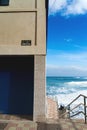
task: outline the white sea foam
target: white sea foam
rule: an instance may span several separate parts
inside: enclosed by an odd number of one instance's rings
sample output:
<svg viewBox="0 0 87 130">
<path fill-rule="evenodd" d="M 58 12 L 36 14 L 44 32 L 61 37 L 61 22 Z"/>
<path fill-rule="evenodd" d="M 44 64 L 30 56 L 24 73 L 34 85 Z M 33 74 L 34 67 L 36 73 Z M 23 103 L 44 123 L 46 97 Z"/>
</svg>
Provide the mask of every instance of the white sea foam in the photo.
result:
<svg viewBox="0 0 87 130">
<path fill-rule="evenodd" d="M 48 93 L 51 95 L 64 94 L 75 93 L 77 91 L 76 88 L 64 87 L 59 88 L 55 87 L 50 87 L 52 88 L 48 89 Z"/>
<path fill-rule="evenodd" d="M 58 88 L 60 89 L 56 90 L 57 92 L 63 94 L 61 93 L 67 94 L 71 93 L 76 92 L 76 89 L 72 88 L 71 89 L 67 87 L 66 88 L 62 87 L 63 88 Z"/>
<path fill-rule="evenodd" d="M 87 91 L 83 90 L 84 91 L 79 91 L 74 93 L 66 94 L 60 94 L 56 95 L 58 100 L 58 103 L 61 104 L 61 103 L 65 105 L 67 105 L 79 95 L 82 94 L 86 96 L 87 96 Z M 74 103 L 77 104 L 80 102 L 83 102 L 83 98 L 80 98 Z"/>
<path fill-rule="evenodd" d="M 69 94 L 60 94 L 56 95 L 58 102 L 59 105 L 61 105 L 61 104 L 65 106 L 66 106 L 75 99 L 78 95 L 82 94 L 86 96 L 87 96 L 87 91 L 83 90 L 84 91 L 81 91 Z M 84 103 L 84 99 L 85 98 L 81 97 L 79 99 L 74 102 L 71 106 L 71 108 L 72 108 L 77 105 L 81 103 Z M 78 107 L 80 108 L 75 109 L 75 111 L 77 111 L 84 110 L 83 106 Z M 81 114 L 78 116 L 74 118 L 81 118 L 85 117 Z M 86 102 L 87 104 L 87 101 Z"/>
<path fill-rule="evenodd" d="M 73 81 L 65 83 L 66 87 L 68 84 L 68 86 L 75 87 L 79 86 L 80 87 L 87 87 L 87 81 L 83 81 L 77 82 L 78 81 L 74 82 L 76 81 Z"/>
</svg>

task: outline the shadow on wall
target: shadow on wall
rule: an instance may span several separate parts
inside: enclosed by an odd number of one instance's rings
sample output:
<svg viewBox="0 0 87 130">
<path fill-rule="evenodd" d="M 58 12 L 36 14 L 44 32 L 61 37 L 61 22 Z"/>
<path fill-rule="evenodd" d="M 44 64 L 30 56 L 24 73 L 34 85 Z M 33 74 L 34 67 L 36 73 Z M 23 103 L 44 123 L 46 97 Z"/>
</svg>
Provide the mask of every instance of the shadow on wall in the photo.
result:
<svg viewBox="0 0 87 130">
<path fill-rule="evenodd" d="M 0 59 L 0 113 L 9 114 L 27 115 L 33 115 L 33 100 L 34 82 L 34 57 L 32 56 L 1 56 Z"/>
</svg>

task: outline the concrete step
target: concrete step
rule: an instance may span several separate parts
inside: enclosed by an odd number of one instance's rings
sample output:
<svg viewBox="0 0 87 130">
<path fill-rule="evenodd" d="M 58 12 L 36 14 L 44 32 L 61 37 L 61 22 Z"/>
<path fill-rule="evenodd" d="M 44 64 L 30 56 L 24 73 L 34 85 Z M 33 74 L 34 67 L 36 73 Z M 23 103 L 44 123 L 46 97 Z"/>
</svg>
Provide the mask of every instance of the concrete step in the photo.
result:
<svg viewBox="0 0 87 130">
<path fill-rule="evenodd" d="M 40 123 L 38 123 L 38 130 L 87 130 L 87 125 L 86 123 L 85 125 L 83 120 L 73 120 L 65 119 L 51 120 L 53 119 L 49 120 L 51 119 L 47 120 L 44 124 L 44 122 Z"/>
<path fill-rule="evenodd" d="M 0 120 L 0 130 L 37 130 L 37 124 L 35 122 L 31 121 L 26 121 L 28 120 L 23 121 L 15 120 Z"/>
</svg>

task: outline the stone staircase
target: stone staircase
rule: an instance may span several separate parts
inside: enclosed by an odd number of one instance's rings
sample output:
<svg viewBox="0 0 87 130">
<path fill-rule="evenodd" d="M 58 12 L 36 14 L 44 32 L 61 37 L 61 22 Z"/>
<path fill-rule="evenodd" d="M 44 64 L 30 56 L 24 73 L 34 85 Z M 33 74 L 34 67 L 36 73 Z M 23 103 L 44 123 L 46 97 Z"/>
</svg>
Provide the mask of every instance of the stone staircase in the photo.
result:
<svg viewBox="0 0 87 130">
<path fill-rule="evenodd" d="M 52 119 L 58 119 L 59 115 L 58 117 L 58 111 L 57 108 L 58 110 L 57 102 L 54 100 L 48 97 L 47 98 L 47 118 Z"/>
<path fill-rule="evenodd" d="M 37 129 L 38 130 L 87 130 L 87 124 L 84 123 L 84 120 L 76 119 L 78 120 L 74 119 L 66 119 L 68 118 L 63 119 L 65 118 L 59 119 L 59 114 L 58 109 L 57 102 L 52 99 L 48 98 L 47 99 L 47 120 L 44 122 L 38 122 Z"/>
<path fill-rule="evenodd" d="M 40 123 L 42 122 L 38 123 L 38 129 L 36 130 L 87 130 L 87 124 L 84 124 L 84 121 L 80 120 L 76 120 L 62 119 L 55 120 L 51 119 L 52 120 L 48 119 L 44 124 L 44 122 Z"/>
</svg>

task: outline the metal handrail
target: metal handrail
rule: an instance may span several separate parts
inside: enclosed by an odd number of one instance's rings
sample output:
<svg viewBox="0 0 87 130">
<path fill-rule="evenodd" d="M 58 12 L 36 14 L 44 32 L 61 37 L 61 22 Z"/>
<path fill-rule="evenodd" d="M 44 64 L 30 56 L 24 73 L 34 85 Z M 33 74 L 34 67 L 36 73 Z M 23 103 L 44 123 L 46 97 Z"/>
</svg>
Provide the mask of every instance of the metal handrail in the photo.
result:
<svg viewBox="0 0 87 130">
<path fill-rule="evenodd" d="M 82 113 L 84 116 L 84 112 L 83 111 L 79 111 L 81 112 L 78 112 L 73 115 L 70 116 L 73 117 Z"/>
<path fill-rule="evenodd" d="M 85 121 L 85 125 L 86 123 L 86 116 L 87 118 L 86 111 L 87 105 L 86 104 L 86 100 L 87 96 L 81 94 L 75 98 L 72 102 L 68 104 L 66 108 L 68 108 L 68 112 L 63 113 L 60 117 L 62 117 L 62 116 L 67 114 L 68 113 L 69 114 L 69 118 L 72 117 L 76 116 L 81 113 L 84 115 Z M 71 104 L 72 104 L 80 97 L 82 96 L 84 99 L 84 103 L 81 103 L 76 106 L 72 109 L 70 109 Z M 85 106 L 84 107 L 84 112 L 82 111 L 78 112 L 71 116 L 70 113 L 71 112 L 75 109 L 81 105 Z"/>
<path fill-rule="evenodd" d="M 69 114 L 69 111 L 71 112 L 75 109 L 81 105 L 85 106 L 83 105 L 85 104 L 81 103 L 79 104 L 72 109 L 68 111 L 64 113 L 60 116 L 58 117 L 60 118 L 67 114 L 68 112 Z M 87 106 L 86 105 L 86 107 L 87 107 Z"/>
<path fill-rule="evenodd" d="M 80 97 L 82 96 L 83 97 L 87 98 L 87 96 L 81 94 L 75 98 L 72 102 L 68 104 L 68 106 L 72 104 L 74 102 Z"/>
<path fill-rule="evenodd" d="M 81 105 L 85 106 L 83 105 L 85 104 L 81 103 L 79 104 L 69 111 L 72 111 L 77 108 Z M 87 106 L 86 105 L 86 107 L 87 107 Z"/>
</svg>

